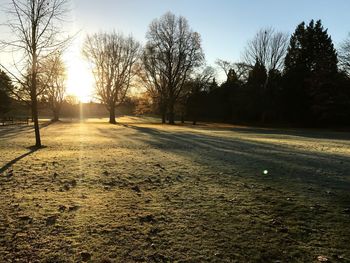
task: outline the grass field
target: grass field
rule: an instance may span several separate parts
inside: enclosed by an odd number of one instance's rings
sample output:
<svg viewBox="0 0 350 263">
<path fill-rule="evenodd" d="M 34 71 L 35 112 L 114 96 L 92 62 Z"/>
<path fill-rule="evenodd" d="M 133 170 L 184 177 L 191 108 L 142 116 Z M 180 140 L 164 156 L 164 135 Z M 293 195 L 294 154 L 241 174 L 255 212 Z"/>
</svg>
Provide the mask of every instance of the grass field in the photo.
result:
<svg viewBox="0 0 350 263">
<path fill-rule="evenodd" d="M 311 130 L 281 130 L 209 124 L 196 126 L 186 125 L 171 126 L 147 123 L 143 118 L 120 118 L 120 125 L 110 125 L 101 121 L 44 123 L 41 131 L 44 148 L 37 150 L 28 147 L 34 144 L 32 128 L 28 126 L 0 127 L 0 262 L 285 262 L 350 262 L 350 135 L 346 133 Z"/>
</svg>

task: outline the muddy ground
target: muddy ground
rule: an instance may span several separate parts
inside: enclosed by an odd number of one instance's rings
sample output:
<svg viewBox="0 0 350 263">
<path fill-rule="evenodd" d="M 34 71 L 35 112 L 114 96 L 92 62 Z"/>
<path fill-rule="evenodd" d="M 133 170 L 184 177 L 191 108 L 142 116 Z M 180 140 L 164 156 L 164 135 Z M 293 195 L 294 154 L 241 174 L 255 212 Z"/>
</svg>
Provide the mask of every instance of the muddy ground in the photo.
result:
<svg viewBox="0 0 350 263">
<path fill-rule="evenodd" d="M 175 126 L 151 124 L 141 118 L 121 118 L 119 125 L 110 125 L 99 120 L 76 122 L 43 123 L 41 131 L 44 148 L 37 150 L 29 147 L 34 144 L 31 126 L 0 127 L 0 262 L 315 262 L 325 260 L 329 262 L 350 262 L 350 137 L 349 133 L 312 130 L 292 130 L 268 129 L 211 124 Z"/>
</svg>

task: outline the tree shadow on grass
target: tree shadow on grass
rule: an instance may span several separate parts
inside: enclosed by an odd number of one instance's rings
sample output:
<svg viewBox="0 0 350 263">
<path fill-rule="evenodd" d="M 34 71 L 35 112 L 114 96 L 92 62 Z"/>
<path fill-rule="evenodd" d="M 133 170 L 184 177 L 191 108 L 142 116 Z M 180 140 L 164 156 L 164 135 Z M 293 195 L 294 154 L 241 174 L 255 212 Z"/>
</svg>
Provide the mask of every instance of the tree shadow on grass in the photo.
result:
<svg viewBox="0 0 350 263">
<path fill-rule="evenodd" d="M 133 139 L 141 141 L 161 150 L 175 153 L 203 165 L 212 165 L 215 169 L 226 170 L 235 169 L 239 171 L 245 171 L 245 175 L 250 174 L 252 179 L 269 184 L 272 182 L 282 188 L 288 189 L 293 188 L 296 192 L 305 191 L 305 187 L 313 187 L 323 192 L 327 189 L 338 191 L 345 193 L 350 187 L 350 180 L 347 172 L 350 167 L 350 160 L 349 156 L 339 154 L 335 152 L 317 152 L 312 149 L 300 149 L 267 141 L 263 141 L 257 142 L 248 140 L 240 136 L 229 138 L 216 136 L 209 134 L 200 134 L 189 131 L 164 131 L 149 127 L 143 127 L 128 125 L 127 127 L 135 130 L 147 136 L 141 136 L 137 134 L 133 135 Z M 260 175 L 264 169 L 272 170 L 268 177 Z M 261 134 L 260 130 L 256 130 L 255 134 Z M 104 135 L 112 137 L 113 133 Z M 305 134 L 313 138 L 313 134 Z M 295 138 L 288 138 L 289 141 Z"/>
<path fill-rule="evenodd" d="M 20 134 L 24 134 L 32 132 L 34 129 L 33 125 L 29 124 L 30 125 L 18 125 L 4 126 L 0 126 L 0 138 L 6 139 L 4 138 L 10 138 L 16 136 Z M 40 129 L 44 128 L 56 122 L 49 121 L 40 124 Z"/>
<path fill-rule="evenodd" d="M 8 169 L 13 165 L 27 156 L 39 150 L 40 149 L 45 148 L 44 146 L 40 147 L 39 147 L 32 146 L 27 148 L 29 151 L 17 157 L 6 164 L 0 168 L 0 173 L 2 173 L 6 171 Z"/>
</svg>

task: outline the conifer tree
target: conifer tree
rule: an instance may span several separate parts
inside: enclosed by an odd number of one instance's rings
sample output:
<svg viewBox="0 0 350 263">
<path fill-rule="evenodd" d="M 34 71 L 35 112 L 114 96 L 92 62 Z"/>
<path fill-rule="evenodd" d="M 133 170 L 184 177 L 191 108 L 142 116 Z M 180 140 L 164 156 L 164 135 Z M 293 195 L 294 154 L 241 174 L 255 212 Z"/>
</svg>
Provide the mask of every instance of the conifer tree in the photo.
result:
<svg viewBox="0 0 350 263">
<path fill-rule="evenodd" d="M 286 97 L 289 103 L 290 110 L 294 120 L 304 117 L 304 121 L 308 121 L 313 120 L 317 122 L 322 121 L 328 114 L 332 103 L 332 99 L 335 95 L 334 84 L 338 72 L 337 63 L 338 63 L 336 50 L 333 45 L 332 40 L 327 31 L 322 25 L 321 20 L 315 22 L 313 20 L 306 26 L 304 22 L 299 24 L 291 38 L 285 61 L 285 73 L 287 92 Z"/>
<path fill-rule="evenodd" d="M 8 75 L 3 71 L 0 70 L 0 115 L 1 115 L 9 111 L 10 103 L 11 102 L 10 98 L 8 94 L 10 89 L 12 88 L 12 84 L 10 79 Z"/>
</svg>

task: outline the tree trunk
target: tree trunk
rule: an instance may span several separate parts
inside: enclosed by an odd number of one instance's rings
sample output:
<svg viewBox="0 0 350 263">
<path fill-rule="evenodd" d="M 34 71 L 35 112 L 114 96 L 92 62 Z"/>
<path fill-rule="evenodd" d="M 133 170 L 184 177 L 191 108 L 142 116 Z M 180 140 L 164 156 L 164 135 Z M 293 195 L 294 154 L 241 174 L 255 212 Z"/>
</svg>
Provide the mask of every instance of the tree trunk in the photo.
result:
<svg viewBox="0 0 350 263">
<path fill-rule="evenodd" d="M 31 77 L 32 77 L 31 82 L 31 98 L 32 116 L 34 123 L 35 136 L 36 142 L 35 147 L 39 148 L 39 147 L 43 146 L 41 144 L 40 131 L 38 117 L 38 113 L 37 92 L 37 60 L 36 47 L 34 47 L 33 54 L 32 68 Z M 34 39 L 34 34 L 33 36 L 33 41 Z"/>
<path fill-rule="evenodd" d="M 184 124 L 185 122 L 184 114 L 182 111 L 181 116 L 181 123 Z"/>
<path fill-rule="evenodd" d="M 54 110 L 53 113 L 53 117 L 52 121 L 55 122 L 59 121 L 59 111 L 58 110 Z"/>
<path fill-rule="evenodd" d="M 173 102 L 170 102 L 169 105 L 168 111 L 169 109 L 168 116 L 169 120 L 168 121 L 169 124 L 173 125 L 175 124 L 174 113 L 174 106 Z"/>
<path fill-rule="evenodd" d="M 165 124 L 167 119 L 166 112 L 167 107 L 166 106 L 164 103 L 161 103 L 159 104 L 162 121 L 162 124 Z"/>
<path fill-rule="evenodd" d="M 115 115 L 115 106 L 113 105 L 114 106 L 110 106 L 109 113 L 110 113 L 109 122 L 111 124 L 116 124 Z"/>
<path fill-rule="evenodd" d="M 31 98 L 32 102 L 32 117 L 34 122 L 35 136 L 36 142 L 35 146 L 39 148 L 40 147 L 42 146 L 41 143 L 40 133 L 38 117 L 37 100 L 36 96 L 35 96 Z"/>
</svg>

